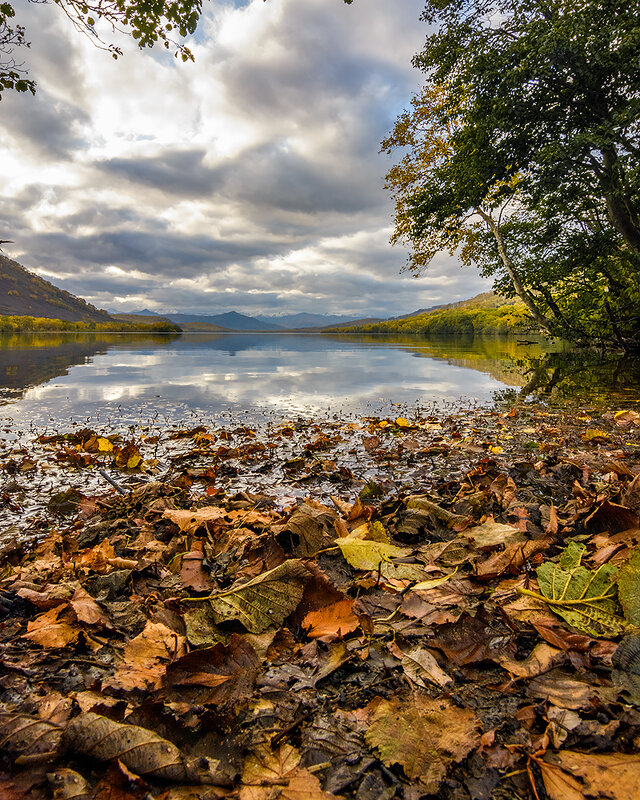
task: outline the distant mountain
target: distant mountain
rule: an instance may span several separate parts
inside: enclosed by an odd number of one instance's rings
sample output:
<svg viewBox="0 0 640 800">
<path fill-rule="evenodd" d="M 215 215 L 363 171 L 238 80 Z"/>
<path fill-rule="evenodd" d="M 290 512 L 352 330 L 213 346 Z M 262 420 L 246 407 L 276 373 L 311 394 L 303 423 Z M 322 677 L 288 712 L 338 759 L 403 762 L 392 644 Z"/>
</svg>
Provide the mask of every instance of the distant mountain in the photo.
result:
<svg viewBox="0 0 640 800">
<path fill-rule="evenodd" d="M 159 319 L 167 319 L 178 324 L 186 330 L 195 331 L 199 330 L 208 331 L 223 330 L 246 331 L 272 331 L 283 330 L 280 326 L 233 311 L 215 315 L 206 315 L 190 313 L 179 313 L 167 312 L 160 315 L 145 308 L 144 310 L 133 312 L 126 316 L 153 316 Z"/>
<path fill-rule="evenodd" d="M 27 270 L 15 261 L 0 254 L 0 315 L 30 316 L 68 321 L 107 322 L 111 319 L 108 313 L 89 304 L 84 300 L 58 288 L 48 281 Z"/>
<path fill-rule="evenodd" d="M 327 327 L 333 325 L 345 324 L 354 318 L 351 316 L 345 316 L 307 313 L 302 313 L 279 315 L 259 315 L 255 318 L 276 325 L 284 329 L 289 329 L 319 327 Z"/>
</svg>

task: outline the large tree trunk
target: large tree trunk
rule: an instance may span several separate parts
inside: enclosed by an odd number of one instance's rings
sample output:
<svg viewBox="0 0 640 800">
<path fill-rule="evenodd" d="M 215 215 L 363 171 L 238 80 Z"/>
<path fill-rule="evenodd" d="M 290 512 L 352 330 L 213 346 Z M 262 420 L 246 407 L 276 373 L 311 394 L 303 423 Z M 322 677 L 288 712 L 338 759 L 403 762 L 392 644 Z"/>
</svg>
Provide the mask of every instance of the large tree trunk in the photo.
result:
<svg viewBox="0 0 640 800">
<path fill-rule="evenodd" d="M 524 287 L 517 273 L 514 265 L 506 249 L 502 235 L 498 225 L 492 217 L 481 209 L 477 207 L 476 211 L 479 215 L 486 223 L 495 238 L 501 260 L 511 279 L 514 288 L 517 294 L 524 303 L 534 319 L 539 325 L 552 334 L 552 330 L 549 321 L 538 308 L 529 292 Z"/>
<path fill-rule="evenodd" d="M 613 148 L 606 148 L 602 150 L 603 162 L 603 186 L 609 219 L 614 227 L 636 254 L 640 256 L 640 230 L 635 212 L 625 200 L 621 182 L 616 175 L 618 171 L 618 156 Z"/>
</svg>

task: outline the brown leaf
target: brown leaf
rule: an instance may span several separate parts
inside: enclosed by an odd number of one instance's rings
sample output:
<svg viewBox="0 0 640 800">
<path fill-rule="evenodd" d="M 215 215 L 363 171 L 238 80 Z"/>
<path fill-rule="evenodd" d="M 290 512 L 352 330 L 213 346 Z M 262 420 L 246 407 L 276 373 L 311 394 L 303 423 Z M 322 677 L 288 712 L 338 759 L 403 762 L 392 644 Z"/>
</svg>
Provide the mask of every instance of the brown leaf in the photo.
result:
<svg viewBox="0 0 640 800">
<path fill-rule="evenodd" d="M 559 669 L 555 669 L 550 672 L 535 678 L 527 685 L 526 691 L 529 696 L 546 700 L 562 708 L 577 710 L 582 708 L 589 709 L 593 708 L 593 700 L 598 699 L 613 702 L 617 694 L 615 689 L 595 685 L 574 678 Z"/>
<path fill-rule="evenodd" d="M 119 723 L 92 712 L 84 712 L 69 723 L 64 735 L 64 743 L 70 751 L 104 761 L 118 759 L 130 770 L 136 774 L 183 782 L 187 781 L 216 783 L 219 763 L 212 761 L 200 767 L 201 758 L 197 763 L 189 761 L 174 744 L 147 729 L 138 726 Z"/>
<path fill-rule="evenodd" d="M 171 661 L 183 655 L 185 650 L 185 639 L 163 624 L 147 621 L 144 630 L 126 644 L 123 661 L 119 666 L 115 674 L 108 680 L 107 685 L 112 688 L 124 690 L 141 689 L 149 690 L 158 688 L 167 666 Z"/>
<path fill-rule="evenodd" d="M 397 697 L 387 700 L 378 697 L 369 705 L 370 715 L 369 726 L 365 734 L 367 743 L 378 750 L 382 761 L 388 766 L 400 764 L 409 778 L 420 781 L 428 794 L 437 792 L 450 764 L 461 760 L 480 744 L 480 722 L 472 711 L 459 708 L 446 699 L 435 700 L 421 694 L 414 694 L 407 702 Z"/>
<path fill-rule="evenodd" d="M 310 638 L 316 638 L 329 641 L 333 639 L 340 638 L 356 630 L 359 626 L 359 620 L 353 611 L 353 598 L 344 597 L 344 598 L 322 609 L 309 612 L 302 621 L 304 627 L 310 627 L 306 634 Z"/>
<path fill-rule="evenodd" d="M 232 705 L 250 697 L 260 662 L 253 647 L 237 634 L 233 634 L 227 646 L 218 644 L 212 647 L 187 654 L 171 664 L 167 669 L 166 680 L 167 684 L 173 687 L 179 687 L 180 696 L 191 703 L 205 705 L 213 704 L 219 706 Z"/>
<path fill-rule="evenodd" d="M 419 645 L 400 647 L 395 643 L 388 648 L 400 660 L 405 674 L 418 685 L 425 689 L 429 683 L 444 687 L 453 680 L 439 665 L 433 653 L 426 648 Z"/>
<path fill-rule="evenodd" d="M 319 550 L 329 546 L 335 538 L 334 522 L 336 518 L 335 512 L 331 509 L 320 504 L 312 505 L 308 502 L 297 508 L 288 520 L 280 526 L 274 526 L 273 530 L 284 549 L 289 551 L 298 557 L 304 557 L 311 556 Z"/>
<path fill-rule="evenodd" d="M 503 545 L 523 542 L 527 539 L 522 532 L 512 526 L 496 522 L 493 520 L 488 520 L 482 524 L 469 529 L 459 536 L 459 538 L 468 541 L 476 548 L 480 550 L 488 550 Z"/>
<path fill-rule="evenodd" d="M 0 713 L 0 749 L 17 755 L 30 756 L 50 753 L 54 755 L 58 752 L 62 735 L 62 730 L 59 726 L 35 717 L 21 714 Z"/>
<path fill-rule="evenodd" d="M 69 607 L 67 603 L 63 606 L 58 606 L 40 615 L 27 624 L 27 633 L 22 636 L 45 648 L 61 648 L 76 642 L 80 633 L 80 629 L 73 618 Z"/>
<path fill-rule="evenodd" d="M 222 519 L 227 513 L 225 509 L 217 506 L 210 506 L 191 511 L 170 509 L 166 509 L 163 513 L 163 517 L 168 519 L 173 522 L 184 532 L 188 534 L 194 533 L 202 526 L 210 522 L 216 522 Z"/>
<path fill-rule="evenodd" d="M 71 769 L 62 767 L 52 772 L 47 773 L 47 777 L 53 793 L 53 800 L 85 800 L 89 795 L 89 786 L 83 776 L 77 772 Z"/>
<path fill-rule="evenodd" d="M 204 555 L 202 551 L 195 549 L 183 555 L 180 574 L 180 579 L 183 586 L 198 592 L 203 592 L 210 591 L 213 585 L 208 573 L 203 567 Z"/>
<path fill-rule="evenodd" d="M 496 657 L 497 662 L 506 670 L 519 679 L 535 677 L 536 676 L 549 671 L 553 668 L 558 666 L 568 659 L 564 650 L 554 648 L 545 643 L 539 643 L 525 659 L 519 661 L 507 655 L 499 656 Z"/>
<path fill-rule="evenodd" d="M 640 756 L 620 753 L 602 754 L 595 754 L 564 750 L 554 754 L 548 753 L 544 759 L 535 759 L 542 773 L 546 791 L 551 800 L 582 800 L 586 798 L 614 800 L 628 800 L 636 796 L 640 782 Z"/>
<path fill-rule="evenodd" d="M 106 628 L 111 627 L 110 621 L 103 611 L 99 604 L 82 588 L 78 586 L 69 602 L 74 611 L 79 622 L 82 622 L 88 625 Z"/>
</svg>

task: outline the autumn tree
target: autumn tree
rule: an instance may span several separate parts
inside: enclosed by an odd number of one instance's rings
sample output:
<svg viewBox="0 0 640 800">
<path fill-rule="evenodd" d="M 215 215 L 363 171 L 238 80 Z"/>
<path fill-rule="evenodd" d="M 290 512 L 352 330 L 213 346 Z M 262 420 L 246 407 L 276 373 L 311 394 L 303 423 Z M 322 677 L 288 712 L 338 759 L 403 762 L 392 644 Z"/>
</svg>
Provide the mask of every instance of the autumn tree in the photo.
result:
<svg viewBox="0 0 640 800">
<path fill-rule="evenodd" d="M 414 63 L 426 73 L 426 83 L 383 144 L 385 150 L 405 149 L 403 158 L 388 174 L 388 184 L 397 201 L 394 239 L 411 245 L 410 268 L 419 273 L 440 248 L 462 253 L 463 262 L 478 262 L 484 274 L 494 276 L 499 292 L 519 295 L 541 327 L 572 339 L 603 342 L 629 349 L 640 347 L 640 212 L 639 130 L 640 29 L 637 25 L 638 3 L 589 0 L 577 5 L 561 0 L 545 4 L 529 0 L 501 5 L 491 0 L 429 1 L 423 18 L 435 28 Z"/>
</svg>

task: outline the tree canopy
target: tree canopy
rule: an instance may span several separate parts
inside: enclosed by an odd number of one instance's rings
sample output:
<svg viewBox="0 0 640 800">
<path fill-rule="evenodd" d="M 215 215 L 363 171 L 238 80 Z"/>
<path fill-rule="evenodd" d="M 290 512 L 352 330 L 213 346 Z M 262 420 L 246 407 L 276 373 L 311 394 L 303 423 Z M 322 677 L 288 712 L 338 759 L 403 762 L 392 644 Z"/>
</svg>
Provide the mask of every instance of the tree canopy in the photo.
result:
<svg viewBox="0 0 640 800">
<path fill-rule="evenodd" d="M 435 27 L 414 64 L 425 72 L 426 83 L 383 144 L 386 151 L 404 148 L 403 159 L 390 170 L 386 180 L 397 202 L 394 239 L 411 245 L 410 270 L 423 271 L 437 250 L 447 248 L 494 277 L 498 291 L 520 296 L 539 325 L 557 334 L 584 341 L 599 341 L 632 350 L 640 346 L 640 27 L 637 22 L 640 5 L 616 0 L 586 0 L 582 2 L 522 0 L 506 4 L 490 0 L 428 0 L 423 19 Z"/>
</svg>

